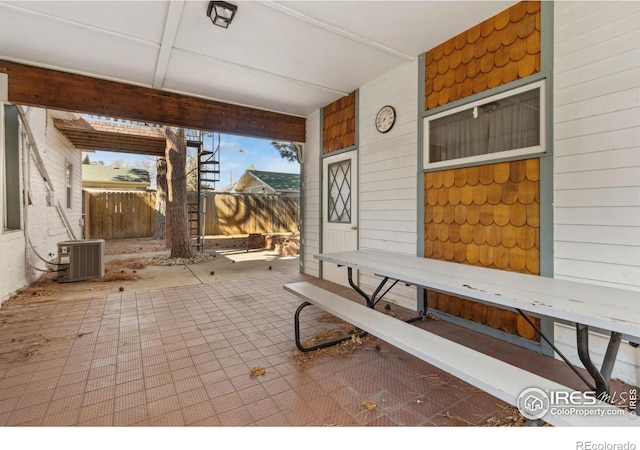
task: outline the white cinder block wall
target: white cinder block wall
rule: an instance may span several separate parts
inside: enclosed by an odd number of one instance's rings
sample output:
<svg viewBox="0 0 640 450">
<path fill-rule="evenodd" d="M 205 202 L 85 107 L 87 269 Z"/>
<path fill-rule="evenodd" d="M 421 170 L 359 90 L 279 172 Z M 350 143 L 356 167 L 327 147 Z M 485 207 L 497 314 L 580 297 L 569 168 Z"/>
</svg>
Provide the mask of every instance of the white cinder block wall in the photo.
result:
<svg viewBox="0 0 640 450">
<path fill-rule="evenodd" d="M 418 59 L 408 63 L 359 88 L 359 248 L 391 251 L 415 255 L 417 248 L 417 157 Z M 387 133 L 379 133 L 374 126 L 376 113 L 384 104 L 395 107 L 397 118 L 394 127 Z M 416 309 L 416 288 L 397 285 L 385 298 L 412 309 Z M 360 282 L 369 293 L 380 281 L 367 274 L 360 273 Z"/>
<path fill-rule="evenodd" d="M 612 286 L 640 291 L 640 27 L 640 2 L 555 2 L 554 29 L 554 249 L 555 277 Z M 636 385 L 640 384 L 640 350 L 623 343 L 612 376 Z M 559 347 L 577 363 L 574 328 L 556 324 L 555 339 Z M 593 361 L 599 365 L 606 347 L 606 339 L 593 334 L 590 338 Z"/>
<path fill-rule="evenodd" d="M 46 265 L 37 255 L 47 260 L 55 258 L 58 242 L 72 239 L 55 207 L 47 205 L 46 184 L 36 165 L 33 151 L 27 151 L 26 133 L 20 132 L 21 157 L 20 162 L 21 172 L 21 187 L 27 194 L 31 204 L 27 207 L 22 206 L 22 230 L 1 231 L 0 242 L 0 254 L 3 262 L 11 261 L 10 265 L 3 263 L 3 268 L 0 272 L 0 301 L 6 300 L 17 290 L 26 286 L 41 276 Z M 54 188 L 54 202 L 62 207 L 77 239 L 82 239 L 81 219 L 82 215 L 81 152 L 75 149 L 53 126 L 53 117 L 70 118 L 66 113 L 54 113 L 38 108 L 25 108 L 26 115 L 42 159 Z M 72 186 L 73 197 L 70 210 L 66 208 L 65 164 L 67 160 L 73 165 Z M 4 161 L 4 147 L 1 154 Z"/>
</svg>

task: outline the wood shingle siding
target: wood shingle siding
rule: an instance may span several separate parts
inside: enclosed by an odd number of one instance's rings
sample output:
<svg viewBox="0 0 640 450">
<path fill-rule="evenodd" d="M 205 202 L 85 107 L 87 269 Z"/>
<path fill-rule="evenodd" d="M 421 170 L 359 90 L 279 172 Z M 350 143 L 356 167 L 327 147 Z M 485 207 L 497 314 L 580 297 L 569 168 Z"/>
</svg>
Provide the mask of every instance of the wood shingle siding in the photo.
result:
<svg viewBox="0 0 640 450">
<path fill-rule="evenodd" d="M 425 56 L 425 110 L 432 109 L 536 73 L 540 71 L 540 34 L 541 30 L 540 15 L 540 3 L 536 1 L 525 1 L 511 7 L 428 51 Z"/>
<path fill-rule="evenodd" d="M 323 123 L 323 132 L 322 136 L 323 142 L 323 153 L 329 153 L 338 150 L 354 146 L 356 143 L 356 97 L 355 92 L 328 105 L 324 108 Z"/>
<path fill-rule="evenodd" d="M 426 173 L 424 178 L 425 194 L 425 222 L 424 257 L 535 275 L 540 275 L 540 202 L 539 195 L 540 167 L 538 158 L 446 170 Z M 530 339 L 537 339 L 536 333 L 524 320 L 515 313 L 434 292 L 428 292 L 428 305 L 432 308 Z"/>
</svg>

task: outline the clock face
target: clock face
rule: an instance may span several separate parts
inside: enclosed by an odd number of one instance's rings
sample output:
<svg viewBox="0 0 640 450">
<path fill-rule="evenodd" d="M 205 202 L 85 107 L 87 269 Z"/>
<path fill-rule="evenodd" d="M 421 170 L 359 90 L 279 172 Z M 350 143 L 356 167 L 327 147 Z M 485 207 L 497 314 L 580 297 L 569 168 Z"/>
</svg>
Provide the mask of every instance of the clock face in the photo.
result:
<svg viewBox="0 0 640 450">
<path fill-rule="evenodd" d="M 377 114 L 375 123 L 378 131 L 384 133 L 388 132 L 394 124 L 396 116 L 395 115 L 395 111 L 393 107 L 388 105 L 381 108 Z"/>
</svg>

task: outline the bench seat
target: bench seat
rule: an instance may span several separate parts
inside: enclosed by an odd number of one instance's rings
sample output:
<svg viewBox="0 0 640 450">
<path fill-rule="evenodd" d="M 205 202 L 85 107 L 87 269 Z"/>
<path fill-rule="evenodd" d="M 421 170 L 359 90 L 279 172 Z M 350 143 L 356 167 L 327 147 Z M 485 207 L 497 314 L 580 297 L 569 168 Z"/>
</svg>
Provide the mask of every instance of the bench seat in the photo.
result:
<svg viewBox="0 0 640 450">
<path fill-rule="evenodd" d="M 302 300 L 310 303 L 341 319 L 414 356 L 516 407 L 518 396 L 527 388 L 536 387 L 546 392 L 553 391 L 573 392 L 575 390 L 439 336 L 347 299 L 308 282 L 296 282 L 285 285 L 284 289 Z M 582 415 L 562 416 L 546 415 L 543 420 L 555 426 L 640 426 L 640 419 L 633 418 L 626 410 L 623 415 L 583 416 Z M 607 403 L 598 401 L 598 408 L 618 408 Z"/>
</svg>

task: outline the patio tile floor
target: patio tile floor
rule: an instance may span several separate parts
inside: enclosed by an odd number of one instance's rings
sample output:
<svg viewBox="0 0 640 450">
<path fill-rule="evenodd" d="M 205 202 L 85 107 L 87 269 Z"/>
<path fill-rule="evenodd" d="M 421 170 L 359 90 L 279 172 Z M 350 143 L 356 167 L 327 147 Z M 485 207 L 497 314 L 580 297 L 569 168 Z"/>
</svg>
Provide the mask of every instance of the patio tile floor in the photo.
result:
<svg viewBox="0 0 640 450">
<path fill-rule="evenodd" d="M 101 426 L 203 426 L 430 426 L 483 425 L 506 404 L 419 360 L 380 341 L 370 341 L 349 357 L 324 355 L 299 370 L 289 361 L 293 349 L 293 315 L 300 302 L 281 288 L 285 283 L 307 279 L 352 297 L 354 292 L 301 274 L 273 275 L 268 277 L 194 285 L 141 292 L 112 294 L 86 299 L 63 299 L 11 306 L 0 314 L 0 426 Z M 440 321 L 427 320 L 420 323 L 434 332 L 502 357 L 510 363 L 557 378 L 563 383 L 582 389 L 578 378 L 561 369 L 564 363 Z M 309 307 L 303 316 L 303 333 L 309 336 L 327 326 L 316 319 L 324 313 Z M 253 367 L 264 366 L 265 375 L 251 376 Z M 362 405 L 366 399 L 376 404 L 372 410 Z"/>
</svg>

